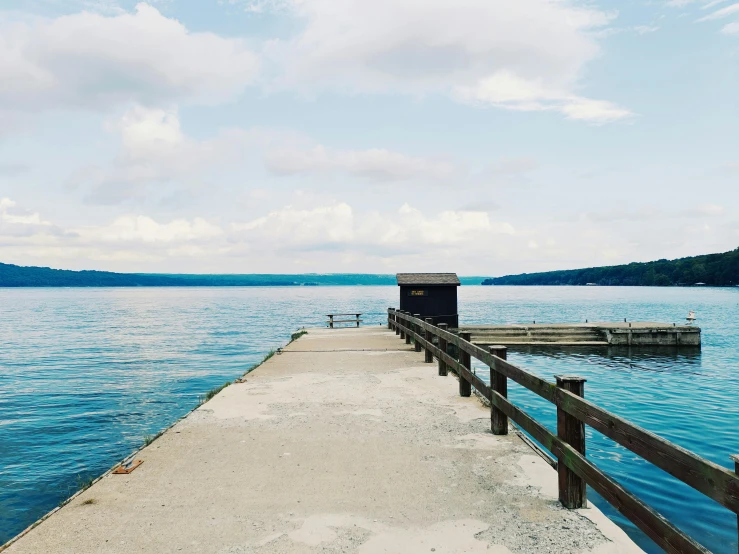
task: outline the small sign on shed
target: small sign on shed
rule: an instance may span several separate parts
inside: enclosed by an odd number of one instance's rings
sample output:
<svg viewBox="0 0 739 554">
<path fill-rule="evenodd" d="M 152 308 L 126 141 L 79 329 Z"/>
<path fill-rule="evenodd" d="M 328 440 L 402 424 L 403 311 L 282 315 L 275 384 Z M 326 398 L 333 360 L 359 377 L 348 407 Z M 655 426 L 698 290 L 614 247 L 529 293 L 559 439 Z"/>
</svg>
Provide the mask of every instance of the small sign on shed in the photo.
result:
<svg viewBox="0 0 739 554">
<path fill-rule="evenodd" d="M 457 287 L 461 285 L 456 273 L 397 273 L 397 283 L 400 288 L 400 296 L 399 309 L 414 314 L 420 314 L 421 318 L 433 318 L 433 324 L 446 323 L 451 328 L 458 328 Z"/>
</svg>

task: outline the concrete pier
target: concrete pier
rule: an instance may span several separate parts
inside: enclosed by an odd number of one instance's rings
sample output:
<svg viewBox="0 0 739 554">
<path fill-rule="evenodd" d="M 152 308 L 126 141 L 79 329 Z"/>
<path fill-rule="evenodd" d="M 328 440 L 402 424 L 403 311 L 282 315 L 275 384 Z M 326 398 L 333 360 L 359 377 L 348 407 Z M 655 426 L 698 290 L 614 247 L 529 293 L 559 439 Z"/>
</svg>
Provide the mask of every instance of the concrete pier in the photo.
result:
<svg viewBox="0 0 739 554">
<path fill-rule="evenodd" d="M 597 345 L 624 346 L 652 346 L 701 347 L 701 329 L 695 326 L 683 325 L 679 326 L 672 324 L 656 322 L 593 322 L 595 323 L 557 324 L 494 325 L 473 325 L 460 327 L 460 332 L 470 332 L 474 343 L 484 345 L 494 345 L 498 344 L 510 346 L 522 345 L 593 346 Z"/>
<path fill-rule="evenodd" d="M 200 552 L 214 554 L 320 552 L 395 553 L 501 553 L 562 552 L 607 554 L 641 552 L 626 535 L 595 507 L 567 511 L 557 501 L 557 473 L 515 434 L 495 436 L 490 433 L 490 413 L 476 397 L 461 398 L 454 375 L 439 377 L 436 367 L 384 327 L 355 329 L 314 329 L 248 375 L 245 382 L 229 386 L 136 455 L 145 462 L 129 475 L 108 475 L 9 546 L 6 554 L 50 552 L 55 554 Z"/>
</svg>

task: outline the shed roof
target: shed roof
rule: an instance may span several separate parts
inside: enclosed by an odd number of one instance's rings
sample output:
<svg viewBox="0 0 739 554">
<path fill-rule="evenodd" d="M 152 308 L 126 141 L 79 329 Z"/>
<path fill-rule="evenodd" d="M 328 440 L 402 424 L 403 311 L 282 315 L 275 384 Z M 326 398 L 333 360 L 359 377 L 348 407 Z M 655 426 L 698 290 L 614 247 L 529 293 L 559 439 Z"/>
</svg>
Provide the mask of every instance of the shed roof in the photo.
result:
<svg viewBox="0 0 739 554">
<path fill-rule="evenodd" d="M 397 279 L 398 286 L 409 285 L 413 286 L 417 285 L 436 286 L 442 285 L 453 286 L 460 286 L 460 281 L 455 273 L 399 273 L 396 275 Z"/>
</svg>

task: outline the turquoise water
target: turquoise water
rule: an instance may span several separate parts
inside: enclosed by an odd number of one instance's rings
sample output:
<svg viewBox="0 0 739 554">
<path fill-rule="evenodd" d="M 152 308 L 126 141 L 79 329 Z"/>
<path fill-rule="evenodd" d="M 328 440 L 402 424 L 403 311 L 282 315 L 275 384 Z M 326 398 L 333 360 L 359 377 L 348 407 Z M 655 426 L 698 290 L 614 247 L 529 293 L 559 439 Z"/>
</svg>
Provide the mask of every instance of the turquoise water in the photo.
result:
<svg viewBox="0 0 739 554">
<path fill-rule="evenodd" d="M 363 311 L 366 324 L 384 324 L 386 307 L 397 304 L 396 287 L 345 287 L 245 288 L 27 289 L 0 289 L 0 544 L 64 500 L 85 481 L 100 474 L 141 444 L 145 436 L 157 432 L 197 405 L 199 394 L 238 376 L 272 348 L 284 344 L 298 327 L 322 325 L 325 313 Z M 587 376 L 586 396 L 612 411 L 728 468 L 728 455 L 739 451 L 739 289 L 564 287 L 460 287 L 461 323 L 503 323 L 641 319 L 680 323 L 690 309 L 696 310 L 703 333 L 703 349 L 698 352 L 586 349 L 510 351 L 509 360 L 548 379 L 560 372 Z M 714 552 L 737 552 L 736 516 L 596 433 L 588 434 L 588 457 Z M 510 396 L 538 419 L 555 428 L 554 408 L 527 391 L 511 386 Z M 658 549 L 591 492 L 590 497 L 651 553 Z"/>
</svg>

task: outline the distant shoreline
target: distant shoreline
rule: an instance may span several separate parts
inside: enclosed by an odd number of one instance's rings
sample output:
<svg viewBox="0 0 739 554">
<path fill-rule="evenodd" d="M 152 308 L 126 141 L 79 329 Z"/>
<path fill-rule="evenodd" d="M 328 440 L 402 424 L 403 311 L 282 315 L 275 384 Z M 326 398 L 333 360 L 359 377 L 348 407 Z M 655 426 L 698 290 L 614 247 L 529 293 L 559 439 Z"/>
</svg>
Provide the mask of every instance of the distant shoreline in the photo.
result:
<svg viewBox="0 0 739 554">
<path fill-rule="evenodd" d="M 481 285 L 555 286 L 559 285 L 582 286 L 625 286 L 696 287 L 708 286 L 719 287 L 733 287 L 739 285 L 739 248 L 729 252 L 689 257 L 672 260 L 660 260 L 649 262 L 624 264 L 619 265 L 512 275 L 485 279 Z"/>
<path fill-rule="evenodd" d="M 0 263 L 0 288 L 101 287 L 242 287 L 246 286 L 275 287 L 346 286 L 397 286 L 395 274 L 346 273 L 264 274 L 180 274 L 122 273 L 92 270 L 75 271 Z M 588 268 L 508 275 L 500 277 L 460 276 L 461 285 L 508 286 L 646 286 L 669 287 L 739 287 L 739 248 L 732 251 L 677 259 Z"/>
<path fill-rule="evenodd" d="M 397 286 L 395 274 L 352 274 L 348 273 L 320 274 L 311 273 L 301 274 L 176 274 L 124 273 L 90 270 L 77 271 L 56 269 L 45 267 L 28 267 L 0 263 L 0 288 L 41 288 L 64 287 L 80 288 L 99 287 L 242 287 L 247 286 L 270 287 L 356 286 Z M 479 285 L 485 277 L 481 276 L 460 277 L 462 284 L 469 285 Z"/>
</svg>

